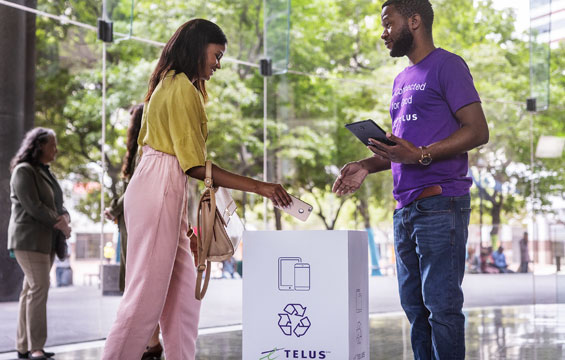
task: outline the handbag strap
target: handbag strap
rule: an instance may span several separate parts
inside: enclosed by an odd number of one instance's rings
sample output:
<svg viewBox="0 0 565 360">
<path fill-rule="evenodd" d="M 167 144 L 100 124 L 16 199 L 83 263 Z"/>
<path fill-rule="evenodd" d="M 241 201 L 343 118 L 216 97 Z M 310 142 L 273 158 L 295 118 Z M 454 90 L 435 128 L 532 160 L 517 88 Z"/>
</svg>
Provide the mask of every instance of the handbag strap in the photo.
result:
<svg viewBox="0 0 565 360">
<path fill-rule="evenodd" d="M 216 212 L 216 203 L 215 192 L 212 187 L 213 181 L 211 175 L 211 162 L 206 160 L 206 175 L 205 182 L 206 188 L 200 199 L 198 210 L 198 225 L 200 229 L 200 234 L 199 238 L 201 242 L 198 247 L 198 259 L 199 263 L 197 267 L 197 275 L 195 291 L 195 295 L 196 299 L 201 300 L 204 296 L 208 287 L 211 271 L 211 262 L 207 260 L 208 255 L 211 244 Z M 203 272 L 207 269 L 204 281 L 204 283 L 202 283 Z M 205 201 L 209 197 L 209 206 L 206 206 Z"/>
<path fill-rule="evenodd" d="M 211 222 L 213 227 L 213 221 L 209 221 L 209 214 L 205 215 L 204 212 L 208 213 L 211 203 L 211 202 L 205 202 L 206 197 L 210 197 L 211 189 L 206 189 L 201 197 L 198 209 L 198 224 L 200 231 L 198 250 L 198 259 L 199 263 L 197 267 L 197 274 L 195 290 L 195 298 L 201 300 L 204 296 L 207 290 L 210 276 L 211 264 L 207 259 L 210 246 L 213 229 L 207 225 Z M 202 282 L 204 270 L 206 273 L 203 284 Z"/>
<path fill-rule="evenodd" d="M 211 161 L 207 160 L 206 162 L 205 160 L 205 176 L 204 183 L 207 189 L 208 188 L 212 188 L 213 186 L 212 169 L 212 165 Z"/>
</svg>

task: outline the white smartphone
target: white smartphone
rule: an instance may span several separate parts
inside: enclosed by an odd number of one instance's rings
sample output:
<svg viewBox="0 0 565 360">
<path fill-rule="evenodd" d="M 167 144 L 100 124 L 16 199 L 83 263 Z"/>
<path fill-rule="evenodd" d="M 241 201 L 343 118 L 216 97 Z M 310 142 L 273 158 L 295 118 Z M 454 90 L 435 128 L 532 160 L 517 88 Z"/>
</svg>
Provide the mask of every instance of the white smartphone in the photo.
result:
<svg viewBox="0 0 565 360">
<path fill-rule="evenodd" d="M 297 291 L 310 291 L 310 264 L 306 263 L 296 263 L 294 266 L 294 289 Z"/>
<path fill-rule="evenodd" d="M 293 201 L 290 207 L 286 208 L 275 206 L 283 211 L 304 222 L 310 215 L 313 209 L 313 207 L 309 204 L 292 195 L 291 196 Z"/>
</svg>

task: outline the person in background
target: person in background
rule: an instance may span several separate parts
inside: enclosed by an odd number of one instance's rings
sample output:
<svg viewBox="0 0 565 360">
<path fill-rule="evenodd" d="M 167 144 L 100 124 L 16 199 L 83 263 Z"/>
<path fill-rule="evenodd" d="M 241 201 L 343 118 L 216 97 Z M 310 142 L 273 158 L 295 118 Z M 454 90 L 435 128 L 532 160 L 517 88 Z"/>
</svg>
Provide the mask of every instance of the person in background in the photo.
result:
<svg viewBox="0 0 565 360">
<path fill-rule="evenodd" d="M 500 247 L 492 254 L 494 265 L 500 272 L 501 273 L 511 273 L 514 272 L 510 270 L 509 271 L 504 252 L 504 248 L 502 246 L 498 246 Z"/>
<path fill-rule="evenodd" d="M 468 247 L 468 251 L 467 266 L 468 266 L 467 271 L 470 273 L 479 273 L 481 270 L 481 263 L 479 255 L 477 254 L 476 253 L 475 247 L 471 246 Z"/>
<path fill-rule="evenodd" d="M 56 287 L 70 286 L 73 284 L 72 277 L 72 269 L 70 265 L 70 254 L 66 254 L 65 258 L 61 260 L 57 257 L 55 258 L 56 280 Z"/>
<path fill-rule="evenodd" d="M 114 197 L 111 202 L 109 207 L 105 209 L 104 214 L 107 219 L 117 223 L 120 235 L 120 274 L 119 283 L 120 291 L 124 292 L 125 286 L 125 271 L 127 244 L 128 235 L 125 223 L 123 208 L 124 195 L 130 180 L 137 164 L 137 151 L 138 147 L 137 140 L 141 126 L 141 122 L 143 111 L 143 104 L 134 105 L 130 110 L 130 121 L 127 132 L 126 147 L 126 153 L 124 158 L 122 167 L 123 191 L 121 195 Z"/>
<path fill-rule="evenodd" d="M 115 256 L 116 251 L 115 251 L 113 242 L 112 241 L 108 241 L 103 248 L 103 257 L 105 258 L 108 265 Z"/>
<path fill-rule="evenodd" d="M 520 244 L 520 265 L 519 272 L 523 273 L 527 273 L 528 271 L 528 265 L 531 260 L 530 257 L 528 246 L 528 232 L 524 232 L 523 237 L 520 241 L 519 246 Z"/>
<path fill-rule="evenodd" d="M 113 199 L 109 207 L 105 209 L 104 213 L 106 218 L 117 223 L 119 229 L 120 239 L 120 268 L 119 287 L 122 294 L 125 289 L 125 276 L 127 252 L 127 245 L 128 235 L 125 221 L 123 205 L 127 186 L 132 177 L 136 167 L 138 158 L 138 145 L 137 141 L 141 127 L 144 104 L 139 104 L 134 106 L 130 110 L 130 122 L 128 127 L 126 143 L 126 153 L 124 158 L 122 167 L 123 193 Z M 163 349 L 159 339 L 160 329 L 158 324 L 146 347 L 141 359 L 146 360 L 160 359 L 162 357 Z"/>
<path fill-rule="evenodd" d="M 490 247 L 485 247 L 481 249 L 481 272 L 484 273 L 492 274 L 496 274 L 500 273 L 499 269 L 494 265 L 493 251 L 492 246 L 488 246 Z"/>
<path fill-rule="evenodd" d="M 38 127 L 27 132 L 16 154 L 10 162 L 11 178 L 10 183 L 11 215 L 8 230 L 8 250 L 12 251 L 24 274 L 23 287 L 19 300 L 19 313 L 16 340 L 17 358 L 40 359 L 47 359 L 55 354 L 43 350 L 47 337 L 47 300 L 50 283 L 49 275 L 55 256 L 55 243 L 60 231 L 67 240 L 71 235 L 70 217 L 63 205 L 63 194 L 59 184 L 49 168 L 49 164 L 55 159 L 58 150 L 55 131 L 47 128 Z"/>
<path fill-rule="evenodd" d="M 118 309 L 117 317 L 107 338 L 102 360 L 138 360 L 159 322 L 162 330 L 165 356 L 168 360 L 195 360 L 200 303 L 195 297 L 196 272 L 187 234 L 188 228 L 187 203 L 199 199 L 188 199 L 188 176 L 201 180 L 205 179 L 206 140 L 208 135 L 207 118 L 203 103 L 207 98 L 206 83 L 221 66 L 220 62 L 226 50 L 227 38 L 219 26 L 205 19 L 193 19 L 180 26 L 165 46 L 150 80 L 138 143 L 141 148 L 141 158 L 125 193 L 124 206 L 125 221 L 128 232 L 128 244 L 125 291 Z M 213 165 L 213 185 L 255 193 L 270 199 L 276 206 L 285 207 L 291 204 L 291 198 L 281 185 L 263 182 L 235 174 Z"/>
<path fill-rule="evenodd" d="M 237 272 L 237 263 L 234 257 L 232 256 L 231 258 L 222 262 L 222 278 L 228 278 L 228 274 L 233 280 L 236 276 Z"/>
</svg>

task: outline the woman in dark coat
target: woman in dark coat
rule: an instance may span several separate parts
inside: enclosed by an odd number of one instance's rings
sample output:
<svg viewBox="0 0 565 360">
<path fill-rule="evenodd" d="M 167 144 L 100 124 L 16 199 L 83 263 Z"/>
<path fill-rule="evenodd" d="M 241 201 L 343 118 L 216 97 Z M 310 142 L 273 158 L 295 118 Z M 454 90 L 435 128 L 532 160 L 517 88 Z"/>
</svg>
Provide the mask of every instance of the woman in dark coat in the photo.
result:
<svg viewBox="0 0 565 360">
<path fill-rule="evenodd" d="M 63 206 L 62 191 L 57 181 L 49 169 L 49 164 L 54 160 L 57 153 L 57 145 L 56 136 L 53 130 L 39 127 L 31 130 L 27 133 L 17 153 L 11 161 L 10 168 L 12 174 L 10 182 L 12 207 L 8 233 L 8 248 L 14 255 L 24 274 L 23 287 L 19 300 L 19 312 L 16 347 L 19 358 L 47 359 L 55 354 L 43 351 L 47 336 L 47 324 L 46 309 L 47 297 L 50 284 L 49 273 L 53 264 L 57 240 L 62 237 L 62 241 L 70 236 L 71 231 L 69 214 Z"/>
</svg>

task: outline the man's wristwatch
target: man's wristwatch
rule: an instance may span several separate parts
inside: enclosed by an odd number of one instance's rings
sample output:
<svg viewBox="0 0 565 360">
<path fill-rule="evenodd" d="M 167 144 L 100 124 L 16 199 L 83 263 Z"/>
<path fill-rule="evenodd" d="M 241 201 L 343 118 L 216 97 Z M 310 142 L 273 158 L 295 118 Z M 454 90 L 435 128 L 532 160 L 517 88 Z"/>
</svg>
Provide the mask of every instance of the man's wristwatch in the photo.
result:
<svg viewBox="0 0 565 360">
<path fill-rule="evenodd" d="M 420 146 L 419 148 L 421 149 L 422 153 L 420 159 L 418 160 L 421 165 L 427 166 L 431 164 L 432 160 L 431 154 L 425 150 L 427 150 L 428 149 L 424 146 Z"/>
</svg>

